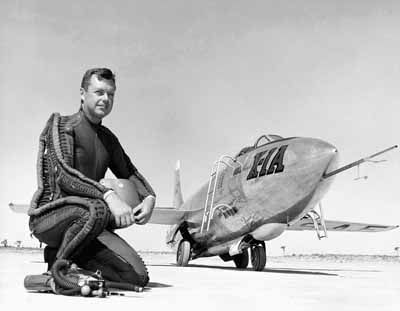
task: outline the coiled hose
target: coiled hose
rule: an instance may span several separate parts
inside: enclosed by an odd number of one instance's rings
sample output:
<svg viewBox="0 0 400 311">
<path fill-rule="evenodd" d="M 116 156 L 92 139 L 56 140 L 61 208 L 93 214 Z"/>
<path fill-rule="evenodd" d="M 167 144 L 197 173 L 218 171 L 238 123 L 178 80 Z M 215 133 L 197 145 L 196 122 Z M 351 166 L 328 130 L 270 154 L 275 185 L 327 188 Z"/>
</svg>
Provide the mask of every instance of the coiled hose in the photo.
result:
<svg viewBox="0 0 400 311">
<path fill-rule="evenodd" d="M 62 259 L 58 259 L 54 264 L 51 270 L 53 278 L 55 283 L 58 287 L 57 289 L 57 293 L 72 296 L 70 295 L 75 295 L 81 292 L 81 288 L 77 283 L 75 280 L 68 278 L 68 276 L 62 273 L 63 269 L 65 272 L 70 267 L 70 263 L 68 260 Z"/>
<path fill-rule="evenodd" d="M 82 288 L 84 287 L 79 285 L 77 279 L 70 278 L 65 274 L 68 270 L 72 264 L 68 260 L 62 259 L 58 259 L 53 265 L 51 270 L 54 281 L 57 286 L 56 293 L 64 295 L 75 295 L 83 293 Z M 105 290 L 109 288 L 139 292 L 143 292 L 143 287 L 128 283 L 124 282 L 105 281 Z M 90 293 L 86 294 L 89 295 Z"/>
</svg>

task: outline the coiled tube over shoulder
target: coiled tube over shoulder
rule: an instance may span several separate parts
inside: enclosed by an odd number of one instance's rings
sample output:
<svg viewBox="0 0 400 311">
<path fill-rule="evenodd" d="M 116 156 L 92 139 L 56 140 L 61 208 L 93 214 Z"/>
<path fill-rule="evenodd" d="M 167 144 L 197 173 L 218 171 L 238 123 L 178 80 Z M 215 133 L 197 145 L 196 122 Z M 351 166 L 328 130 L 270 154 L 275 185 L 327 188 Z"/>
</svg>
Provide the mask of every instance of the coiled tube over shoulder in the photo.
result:
<svg viewBox="0 0 400 311">
<path fill-rule="evenodd" d="M 70 117 L 61 117 L 59 113 L 55 113 L 50 116 L 45 127 L 40 136 L 39 143 L 39 150 L 37 164 L 38 188 L 32 199 L 28 215 L 33 216 L 39 215 L 45 211 L 49 210 L 52 206 L 51 202 L 57 199 L 67 196 L 77 196 L 87 198 L 102 199 L 104 194 L 108 189 L 100 183 L 90 179 L 85 176 L 80 172 L 72 167 L 73 155 L 73 142 L 68 133 L 69 128 Z"/>
</svg>

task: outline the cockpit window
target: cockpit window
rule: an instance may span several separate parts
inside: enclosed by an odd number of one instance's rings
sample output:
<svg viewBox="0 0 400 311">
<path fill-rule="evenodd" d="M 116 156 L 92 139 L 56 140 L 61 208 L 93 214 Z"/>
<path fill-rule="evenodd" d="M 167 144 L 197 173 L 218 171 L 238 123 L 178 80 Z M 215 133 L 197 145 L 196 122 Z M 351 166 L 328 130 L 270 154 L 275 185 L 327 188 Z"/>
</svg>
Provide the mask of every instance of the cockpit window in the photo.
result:
<svg viewBox="0 0 400 311">
<path fill-rule="evenodd" d="M 283 139 L 283 137 L 279 135 L 273 134 L 268 134 L 270 135 L 266 135 L 273 141 L 279 140 Z"/>
<path fill-rule="evenodd" d="M 244 148 L 240 150 L 240 151 L 236 156 L 236 158 L 255 149 L 260 146 L 265 144 L 284 139 L 282 136 L 277 135 L 273 134 L 268 134 L 270 135 L 263 135 L 259 137 L 256 141 L 253 146 L 244 147 Z M 266 142 L 262 144 L 260 143 L 263 139 L 267 141 Z"/>
<path fill-rule="evenodd" d="M 249 151 L 256 149 L 252 146 L 247 146 L 249 147 L 245 147 L 242 149 L 240 151 L 236 156 L 235 158 L 236 158 L 246 153 L 251 152 Z"/>
<path fill-rule="evenodd" d="M 257 147 L 265 144 L 268 143 L 279 140 L 283 139 L 283 137 L 278 135 L 272 134 L 268 134 L 270 135 L 263 135 L 258 138 L 254 144 L 254 147 L 257 148 Z M 263 139 L 267 141 L 263 144 L 260 144 L 260 143 Z"/>
</svg>

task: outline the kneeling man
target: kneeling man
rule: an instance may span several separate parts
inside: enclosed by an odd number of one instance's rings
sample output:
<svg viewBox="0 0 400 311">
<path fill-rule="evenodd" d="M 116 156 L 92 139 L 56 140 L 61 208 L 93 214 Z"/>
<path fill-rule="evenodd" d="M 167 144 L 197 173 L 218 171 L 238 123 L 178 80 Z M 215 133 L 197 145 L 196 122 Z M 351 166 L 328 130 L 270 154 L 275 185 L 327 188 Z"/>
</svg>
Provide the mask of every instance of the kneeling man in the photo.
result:
<svg viewBox="0 0 400 311">
<path fill-rule="evenodd" d="M 133 164 L 124 151 L 115 135 L 102 124 L 102 119 L 112 111 L 116 87 L 114 74 L 108 68 L 95 68 L 89 70 L 84 74 L 81 85 L 81 106 L 79 112 L 69 116 L 61 116 L 57 113 L 51 115 L 40 137 L 38 161 L 38 188 L 33 197 L 29 211 L 29 227 L 36 238 L 47 244 L 44 254 L 49 270 L 57 259 L 69 259 L 82 268 L 93 271 L 100 270 L 104 279 L 116 282 L 125 282 L 144 287 L 149 281 L 147 270 L 140 256 L 124 240 L 114 233 L 114 229 L 127 227 L 133 224 L 145 224 L 149 220 L 155 205 L 155 193 L 150 185 Z M 108 167 L 117 178 L 128 179 L 135 184 L 140 203 L 135 209 L 129 206 L 111 189 L 102 181 Z"/>
</svg>

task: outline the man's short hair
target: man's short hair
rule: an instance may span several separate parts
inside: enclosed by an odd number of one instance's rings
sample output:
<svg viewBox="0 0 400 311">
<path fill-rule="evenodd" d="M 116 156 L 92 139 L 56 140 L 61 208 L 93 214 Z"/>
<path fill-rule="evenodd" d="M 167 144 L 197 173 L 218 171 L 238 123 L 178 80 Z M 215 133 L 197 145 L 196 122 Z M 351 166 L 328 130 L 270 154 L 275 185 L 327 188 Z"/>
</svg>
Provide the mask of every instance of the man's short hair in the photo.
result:
<svg viewBox="0 0 400 311">
<path fill-rule="evenodd" d="M 96 75 L 99 80 L 106 80 L 111 81 L 115 86 L 115 76 L 113 72 L 110 69 L 106 68 L 93 68 L 86 71 L 82 79 L 81 86 L 81 87 L 87 91 L 89 86 L 91 77 L 92 75 Z"/>
</svg>

